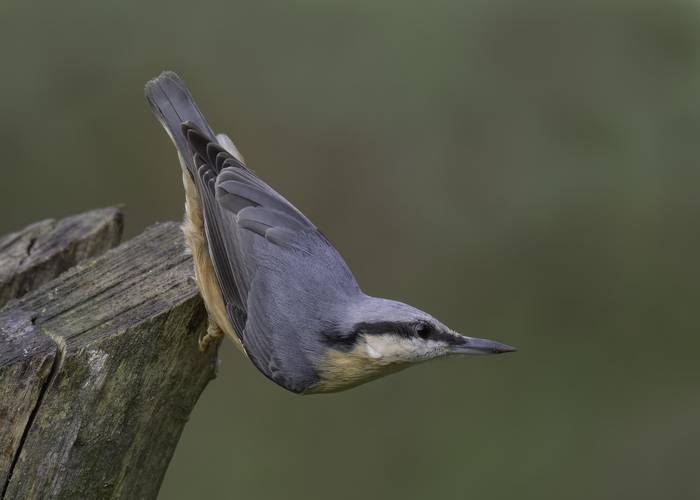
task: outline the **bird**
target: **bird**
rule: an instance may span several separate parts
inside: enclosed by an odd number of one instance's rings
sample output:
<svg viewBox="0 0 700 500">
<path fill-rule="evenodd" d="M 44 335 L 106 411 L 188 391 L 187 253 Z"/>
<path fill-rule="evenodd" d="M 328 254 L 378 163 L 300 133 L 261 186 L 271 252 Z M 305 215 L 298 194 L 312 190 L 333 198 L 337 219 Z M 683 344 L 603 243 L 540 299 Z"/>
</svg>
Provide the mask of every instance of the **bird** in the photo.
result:
<svg viewBox="0 0 700 500">
<path fill-rule="evenodd" d="M 333 393 L 348 389 L 428 360 L 454 355 L 495 354 L 516 351 L 514 347 L 491 340 L 462 335 L 454 331 L 429 314 L 402 302 L 365 294 L 344 260 L 328 239 L 304 214 L 248 167 L 232 140 L 226 134 L 215 134 L 200 111 L 184 81 L 173 71 L 165 71 L 145 85 L 145 96 L 156 117 L 174 143 L 180 162 L 185 193 L 184 240 L 194 261 L 194 275 L 208 315 L 207 333 L 199 338 L 199 349 L 204 350 L 224 336 L 232 340 L 262 374 L 283 388 L 297 394 Z"/>
</svg>

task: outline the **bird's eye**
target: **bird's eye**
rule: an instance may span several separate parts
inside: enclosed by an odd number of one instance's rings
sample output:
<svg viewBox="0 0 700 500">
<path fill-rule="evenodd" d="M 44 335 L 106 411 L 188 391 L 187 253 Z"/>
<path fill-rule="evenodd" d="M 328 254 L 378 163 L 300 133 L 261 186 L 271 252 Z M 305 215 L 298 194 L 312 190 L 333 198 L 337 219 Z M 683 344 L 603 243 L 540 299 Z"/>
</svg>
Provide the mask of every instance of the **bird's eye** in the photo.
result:
<svg viewBox="0 0 700 500">
<path fill-rule="evenodd" d="M 427 339 L 430 337 L 432 329 L 431 328 L 427 323 L 419 323 L 416 327 L 416 332 L 419 337 L 423 339 Z"/>
</svg>

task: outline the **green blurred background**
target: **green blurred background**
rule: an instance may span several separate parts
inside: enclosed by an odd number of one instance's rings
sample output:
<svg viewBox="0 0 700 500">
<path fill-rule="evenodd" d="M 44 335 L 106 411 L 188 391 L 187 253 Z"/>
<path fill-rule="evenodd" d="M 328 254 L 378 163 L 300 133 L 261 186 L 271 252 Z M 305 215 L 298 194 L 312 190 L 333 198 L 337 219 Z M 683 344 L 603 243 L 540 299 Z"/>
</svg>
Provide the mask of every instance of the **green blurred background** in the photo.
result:
<svg viewBox="0 0 700 500">
<path fill-rule="evenodd" d="M 3 153 L 0 187 L 0 234 L 42 219 L 124 202 L 128 238 L 154 222 L 182 218 L 183 192 L 174 150 L 142 98 L 143 83 L 164 69 L 175 69 L 188 83 L 216 130 L 229 132 L 253 168 L 315 221 L 339 248 L 366 292 L 411 302 L 468 335 L 494 338 L 520 347 L 516 355 L 436 361 L 337 395 L 301 397 L 288 394 L 262 376 L 227 343 L 222 347 L 219 377 L 206 389 L 187 426 L 163 484 L 160 498 L 332 499 L 620 499 L 699 498 L 700 430 L 698 303 L 700 108 L 700 4 L 694 1 L 417 1 L 168 2 L 86 1 L 44 2 L 0 1 L 0 143 Z"/>
</svg>

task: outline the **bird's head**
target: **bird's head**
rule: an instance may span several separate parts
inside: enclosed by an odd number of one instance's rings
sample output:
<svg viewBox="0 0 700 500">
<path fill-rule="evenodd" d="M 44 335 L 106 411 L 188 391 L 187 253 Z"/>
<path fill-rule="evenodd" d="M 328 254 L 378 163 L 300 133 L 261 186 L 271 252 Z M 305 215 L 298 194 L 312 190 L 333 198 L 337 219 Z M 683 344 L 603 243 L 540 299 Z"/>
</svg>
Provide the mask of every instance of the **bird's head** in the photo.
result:
<svg viewBox="0 0 700 500">
<path fill-rule="evenodd" d="M 516 348 L 491 340 L 465 336 L 455 332 L 430 315 L 411 306 L 395 301 L 368 297 L 352 306 L 345 316 L 345 322 L 323 332 L 323 340 L 327 348 L 323 357 L 317 368 L 321 381 L 313 392 L 327 392 L 343 390 L 427 360 L 452 355 L 483 355 L 513 352 Z"/>
</svg>

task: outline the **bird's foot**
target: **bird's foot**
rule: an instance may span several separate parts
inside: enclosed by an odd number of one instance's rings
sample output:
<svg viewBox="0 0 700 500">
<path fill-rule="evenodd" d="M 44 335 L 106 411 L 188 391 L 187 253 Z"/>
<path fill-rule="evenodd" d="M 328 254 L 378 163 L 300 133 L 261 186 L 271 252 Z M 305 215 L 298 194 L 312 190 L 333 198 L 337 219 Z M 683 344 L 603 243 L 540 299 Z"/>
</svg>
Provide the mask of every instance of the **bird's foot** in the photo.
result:
<svg viewBox="0 0 700 500">
<path fill-rule="evenodd" d="M 199 350 L 202 352 L 206 352 L 210 344 L 214 343 L 223 337 L 224 333 L 215 321 L 211 317 L 208 320 L 207 332 L 204 336 L 199 338 Z"/>
</svg>

